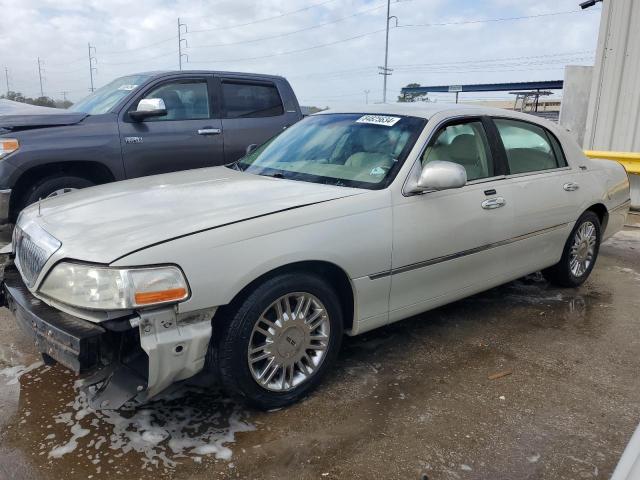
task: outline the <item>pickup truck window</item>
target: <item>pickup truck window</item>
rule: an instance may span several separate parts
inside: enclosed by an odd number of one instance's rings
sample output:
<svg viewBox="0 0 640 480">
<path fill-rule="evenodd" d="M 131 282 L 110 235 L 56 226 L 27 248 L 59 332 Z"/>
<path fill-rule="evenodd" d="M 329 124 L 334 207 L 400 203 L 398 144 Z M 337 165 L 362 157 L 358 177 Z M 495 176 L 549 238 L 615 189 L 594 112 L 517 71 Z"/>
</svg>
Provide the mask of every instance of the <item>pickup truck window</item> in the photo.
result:
<svg viewBox="0 0 640 480">
<path fill-rule="evenodd" d="M 69 111 L 81 112 L 93 115 L 104 114 L 111 110 L 117 103 L 136 89 L 150 78 L 148 75 L 132 75 L 119 78 L 100 88 L 87 97 L 71 106 Z"/>
<path fill-rule="evenodd" d="M 146 94 L 144 98 L 159 98 L 164 101 L 167 112 L 166 116 L 150 118 L 146 122 L 153 121 L 205 119 L 210 117 L 208 88 L 205 80 L 199 80 L 173 81 L 162 85 L 152 90 Z"/>
<path fill-rule="evenodd" d="M 258 83 L 254 84 L 243 82 L 236 82 L 225 80 L 222 84 L 222 90 L 223 100 L 227 118 L 253 118 L 277 116 L 284 114 L 284 109 L 282 101 L 275 85 Z"/>
<path fill-rule="evenodd" d="M 318 183 L 373 189 L 383 188 L 390 183 L 414 144 L 425 123 L 423 119 L 404 116 L 353 114 L 323 114 L 309 117 L 295 124 L 261 147 L 239 161 L 237 165 L 239 169 L 255 174 Z"/>
</svg>

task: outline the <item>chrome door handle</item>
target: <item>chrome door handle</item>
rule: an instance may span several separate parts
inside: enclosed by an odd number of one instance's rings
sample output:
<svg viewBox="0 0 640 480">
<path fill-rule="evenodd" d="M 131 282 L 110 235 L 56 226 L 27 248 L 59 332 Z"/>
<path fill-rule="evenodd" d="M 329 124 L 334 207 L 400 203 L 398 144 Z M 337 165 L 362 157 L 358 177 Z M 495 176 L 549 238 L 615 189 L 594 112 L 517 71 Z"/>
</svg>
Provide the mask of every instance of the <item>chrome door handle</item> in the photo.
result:
<svg viewBox="0 0 640 480">
<path fill-rule="evenodd" d="M 574 191 L 579 189 L 579 184 L 572 182 L 568 182 L 563 185 L 563 189 L 566 191 Z"/>
<path fill-rule="evenodd" d="M 200 135 L 217 135 L 222 133 L 222 129 L 220 128 L 201 128 L 203 129 L 198 129 L 197 133 Z"/>
<path fill-rule="evenodd" d="M 505 205 L 506 205 L 506 201 L 504 198 L 500 197 L 497 197 L 485 200 L 481 203 L 482 208 L 485 209 L 494 209 L 499 208 Z"/>
</svg>

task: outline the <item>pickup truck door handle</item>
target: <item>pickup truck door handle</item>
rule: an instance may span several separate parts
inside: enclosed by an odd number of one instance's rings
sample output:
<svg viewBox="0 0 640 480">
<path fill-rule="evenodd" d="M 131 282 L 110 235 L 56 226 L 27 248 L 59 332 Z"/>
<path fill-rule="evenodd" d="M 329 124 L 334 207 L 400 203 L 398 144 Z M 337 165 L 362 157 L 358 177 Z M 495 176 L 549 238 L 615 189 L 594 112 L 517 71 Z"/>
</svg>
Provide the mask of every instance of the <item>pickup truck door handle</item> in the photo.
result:
<svg viewBox="0 0 640 480">
<path fill-rule="evenodd" d="M 506 201 L 504 198 L 500 197 L 496 197 L 490 199 L 484 200 L 481 204 L 482 208 L 487 210 L 499 208 L 505 205 L 506 205 Z"/>
<path fill-rule="evenodd" d="M 197 131 L 198 135 L 217 135 L 222 133 L 222 129 L 220 128 L 205 127 Z"/>
<path fill-rule="evenodd" d="M 568 182 L 563 185 L 563 189 L 566 191 L 574 191 L 579 189 L 579 184 L 572 182 Z"/>
</svg>

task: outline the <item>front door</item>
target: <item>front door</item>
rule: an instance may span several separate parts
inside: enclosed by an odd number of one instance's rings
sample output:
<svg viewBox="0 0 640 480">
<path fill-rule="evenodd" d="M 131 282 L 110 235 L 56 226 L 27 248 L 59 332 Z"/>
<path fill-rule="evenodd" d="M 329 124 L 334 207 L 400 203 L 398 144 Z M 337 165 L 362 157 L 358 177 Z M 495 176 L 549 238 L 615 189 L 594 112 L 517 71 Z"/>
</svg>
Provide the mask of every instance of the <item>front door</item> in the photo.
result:
<svg viewBox="0 0 640 480">
<path fill-rule="evenodd" d="M 499 283 L 508 275 L 508 264 L 501 246 L 512 234 L 513 213 L 510 188 L 504 182 L 502 157 L 489 145 L 495 142 L 494 130 L 487 128 L 487 119 L 476 118 L 459 120 L 440 129 L 432 138 L 421 157 L 422 166 L 433 160 L 456 162 L 466 168 L 468 184 L 461 188 L 408 196 L 400 195 L 395 199 L 393 209 L 393 248 L 390 317 L 392 321 L 414 314 Z"/>
<path fill-rule="evenodd" d="M 121 115 L 119 126 L 125 171 L 128 178 L 217 165 L 224 163 L 223 137 L 221 120 L 214 113 L 211 91 L 211 79 L 207 76 L 164 80 L 150 87 L 127 110 L 135 109 L 142 98 L 159 98 L 163 100 L 167 110 L 166 116 L 150 118 L 140 122 L 132 121 L 126 112 Z"/>
</svg>

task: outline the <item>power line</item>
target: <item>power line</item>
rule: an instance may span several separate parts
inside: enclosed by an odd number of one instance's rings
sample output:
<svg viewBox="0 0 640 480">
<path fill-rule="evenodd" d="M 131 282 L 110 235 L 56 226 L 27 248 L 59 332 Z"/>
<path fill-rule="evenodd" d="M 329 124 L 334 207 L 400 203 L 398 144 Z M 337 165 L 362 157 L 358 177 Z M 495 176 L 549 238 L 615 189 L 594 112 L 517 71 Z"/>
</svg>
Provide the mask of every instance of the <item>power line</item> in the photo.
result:
<svg viewBox="0 0 640 480">
<path fill-rule="evenodd" d="M 304 28 L 270 36 L 246 40 L 242 40 L 233 42 L 215 44 L 205 45 L 197 45 L 189 48 L 208 48 L 230 46 L 257 42 L 284 37 L 311 30 L 323 27 L 332 24 L 338 23 L 342 21 L 368 13 L 374 10 L 377 10 L 384 7 L 384 3 L 377 6 L 360 11 L 346 16 L 322 23 L 317 24 Z"/>
<path fill-rule="evenodd" d="M 551 12 L 533 15 L 510 17 L 504 17 L 488 19 L 484 19 L 437 23 L 415 24 L 410 24 L 398 25 L 398 28 L 413 27 L 428 27 L 447 26 L 462 25 L 482 23 L 489 23 L 507 21 L 511 21 L 528 19 L 552 16 L 560 15 L 584 13 L 579 10 L 572 10 L 568 11 Z"/>
<path fill-rule="evenodd" d="M 332 42 L 312 46 L 300 49 L 291 50 L 262 56 L 239 58 L 235 59 L 217 60 L 202 61 L 190 62 L 197 64 L 210 63 L 214 63 L 237 62 L 262 59 L 275 57 L 317 49 L 342 43 L 379 33 L 385 31 L 385 28 L 368 32 Z"/>
<path fill-rule="evenodd" d="M 145 61 L 153 60 L 164 57 L 176 55 L 179 51 L 171 51 L 151 57 L 148 57 L 143 60 L 130 61 L 122 62 L 101 62 L 102 65 L 116 66 L 123 65 L 132 65 L 134 64 L 139 65 L 142 61 L 147 62 Z"/>
<path fill-rule="evenodd" d="M 205 32 L 227 30 L 255 24 L 264 22 L 276 19 L 295 14 L 300 12 L 305 11 L 336 1 L 337 0 L 325 0 L 325 1 L 314 4 L 306 7 L 276 15 L 239 24 L 204 29 L 196 30 L 191 31 L 192 34 Z"/>
<path fill-rule="evenodd" d="M 153 43 L 137 47 L 115 51 L 101 51 L 101 55 L 116 55 L 124 53 L 128 53 L 153 47 L 170 41 L 174 41 L 178 36 L 171 36 L 173 37 L 166 38 Z"/>
</svg>

